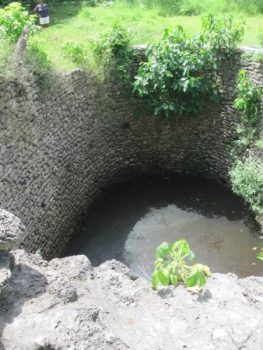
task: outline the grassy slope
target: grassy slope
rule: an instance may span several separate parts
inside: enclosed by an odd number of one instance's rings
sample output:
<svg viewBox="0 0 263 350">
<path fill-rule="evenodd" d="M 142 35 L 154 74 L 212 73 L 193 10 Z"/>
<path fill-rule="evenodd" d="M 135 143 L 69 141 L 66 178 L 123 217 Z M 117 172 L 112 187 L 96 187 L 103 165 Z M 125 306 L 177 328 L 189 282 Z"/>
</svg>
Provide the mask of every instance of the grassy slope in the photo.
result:
<svg viewBox="0 0 263 350">
<path fill-rule="evenodd" d="M 68 41 L 73 41 L 87 43 L 97 38 L 103 33 L 109 31 L 116 20 L 120 20 L 125 26 L 126 24 L 129 29 L 133 44 L 152 43 L 158 40 L 164 28 L 172 28 L 179 24 L 183 26 L 188 33 L 195 33 L 201 28 L 201 20 L 199 16 L 194 16 L 190 17 L 184 16 L 178 16 L 164 17 L 159 14 L 158 9 L 147 10 L 139 7 L 125 7 L 120 5 L 112 7 L 91 7 L 83 9 L 80 5 L 74 4 L 63 4 L 59 6 L 51 8 L 51 27 L 42 31 L 39 36 L 43 40 L 43 44 L 49 56 L 57 68 L 63 70 L 67 70 L 74 67 L 71 63 L 62 57 L 61 45 Z M 259 46 L 257 37 L 260 29 L 263 27 L 263 14 L 255 17 L 243 17 L 246 23 L 246 31 L 242 45 Z"/>
</svg>

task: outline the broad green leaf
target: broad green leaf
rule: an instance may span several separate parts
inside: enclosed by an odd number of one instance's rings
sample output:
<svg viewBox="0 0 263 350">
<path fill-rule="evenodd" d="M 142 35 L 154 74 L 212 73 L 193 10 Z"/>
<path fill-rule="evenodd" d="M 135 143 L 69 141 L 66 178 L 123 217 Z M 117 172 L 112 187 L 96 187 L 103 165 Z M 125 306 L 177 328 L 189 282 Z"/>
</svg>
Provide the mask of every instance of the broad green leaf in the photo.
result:
<svg viewBox="0 0 263 350">
<path fill-rule="evenodd" d="M 189 276 L 186 278 L 185 282 L 188 287 L 192 287 L 196 286 L 198 281 L 198 276 L 196 271 L 195 273 L 193 273 Z"/>
<path fill-rule="evenodd" d="M 158 276 L 159 280 L 160 281 L 162 285 L 166 286 L 169 285 L 170 281 L 170 277 L 169 272 L 167 269 L 161 269 L 156 272 L 158 272 Z"/>
<path fill-rule="evenodd" d="M 203 272 L 205 275 L 210 276 L 211 276 L 211 273 L 209 267 L 206 265 L 200 264 L 196 264 L 192 266 L 194 267 L 193 268 Z"/>
<path fill-rule="evenodd" d="M 206 281 L 205 275 L 204 275 L 203 271 L 198 271 L 197 274 L 198 277 L 197 284 L 199 287 L 203 287 L 205 285 Z"/>
<path fill-rule="evenodd" d="M 154 271 L 151 277 L 152 288 L 153 287 L 155 289 L 157 289 L 160 282 L 159 280 L 158 273 L 157 271 Z"/>
<path fill-rule="evenodd" d="M 163 258 L 169 253 L 171 249 L 171 245 L 169 243 L 165 242 L 164 242 L 158 246 L 156 250 L 156 258 Z"/>
<path fill-rule="evenodd" d="M 172 284 L 176 287 L 177 286 L 179 282 L 178 281 L 178 277 L 174 274 L 170 274 L 170 279 Z"/>
</svg>

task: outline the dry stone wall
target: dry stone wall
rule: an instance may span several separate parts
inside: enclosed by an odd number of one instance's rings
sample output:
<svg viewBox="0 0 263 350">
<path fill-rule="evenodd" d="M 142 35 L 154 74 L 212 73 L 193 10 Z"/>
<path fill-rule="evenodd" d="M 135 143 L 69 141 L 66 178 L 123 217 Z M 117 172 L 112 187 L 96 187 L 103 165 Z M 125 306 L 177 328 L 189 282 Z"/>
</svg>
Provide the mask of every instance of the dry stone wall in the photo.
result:
<svg viewBox="0 0 263 350">
<path fill-rule="evenodd" d="M 222 76 L 224 81 L 223 100 L 220 106 L 210 108 L 198 117 L 188 118 L 173 117 L 170 121 L 153 118 L 141 105 L 137 109 L 138 101 L 128 97 L 120 83 L 113 79 L 105 84 L 100 84 L 87 73 L 78 70 L 59 78 L 46 92 L 41 92 L 30 75 L 25 72 L 11 81 L 1 83 L 0 88 L 0 207 L 11 212 L 20 218 L 25 225 L 28 233 L 24 244 L 27 250 L 32 251 L 40 250 L 43 255 L 48 258 L 61 255 L 84 211 L 106 189 L 115 184 L 133 177 L 152 173 L 194 173 L 228 183 L 228 170 L 231 164 L 230 154 L 236 135 L 235 131 L 238 117 L 232 106 L 235 90 L 236 75 L 241 66 L 245 66 L 254 80 L 258 83 L 262 82 L 262 65 L 258 62 L 240 62 L 240 53 L 223 69 Z"/>
</svg>

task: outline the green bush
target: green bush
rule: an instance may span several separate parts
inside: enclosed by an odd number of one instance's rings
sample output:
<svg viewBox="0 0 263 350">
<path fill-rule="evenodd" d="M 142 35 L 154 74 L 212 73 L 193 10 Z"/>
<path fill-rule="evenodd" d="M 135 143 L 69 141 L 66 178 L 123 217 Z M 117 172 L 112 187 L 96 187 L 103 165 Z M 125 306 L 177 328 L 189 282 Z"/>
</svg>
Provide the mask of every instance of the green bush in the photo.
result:
<svg viewBox="0 0 263 350">
<path fill-rule="evenodd" d="M 13 46 L 10 42 L 6 40 L 2 37 L 0 37 L 0 80 L 7 77 L 10 73 L 11 75 L 11 64 L 10 66 L 12 56 Z"/>
<path fill-rule="evenodd" d="M 45 88 L 45 87 L 49 86 L 52 76 L 52 66 L 50 61 L 46 53 L 43 49 L 41 44 L 42 43 L 36 40 L 32 39 L 28 42 L 26 54 L 26 64 L 29 70 L 34 76 L 36 81 L 41 88 Z"/>
<path fill-rule="evenodd" d="M 230 172 L 230 175 L 232 186 L 233 191 L 244 198 L 244 199 L 251 207 L 256 214 L 263 215 L 263 164 L 257 164 L 254 159 L 250 157 L 243 161 L 237 159 L 235 163 Z"/>
<path fill-rule="evenodd" d="M 263 248 L 261 249 L 262 251 L 258 254 L 257 258 L 263 262 Z"/>
<path fill-rule="evenodd" d="M 137 5 L 142 5 L 148 8 L 158 8 L 160 14 L 164 16 L 177 15 L 194 15 L 208 13 L 221 14 L 230 13 L 243 13 L 249 15 L 258 15 L 259 13 L 263 13 L 263 0 L 250 0 L 249 2 L 246 0 L 205 0 L 201 1 L 197 0 L 117 0 L 120 1 L 125 2 L 132 6 Z"/>
<path fill-rule="evenodd" d="M 159 285 L 167 286 L 171 284 L 176 287 L 181 281 L 188 287 L 195 287 L 193 286 L 203 287 L 206 282 L 206 276 L 210 276 L 210 271 L 208 266 L 200 264 L 195 264 L 190 266 L 186 264 L 186 260 L 192 261 L 195 257 L 193 252 L 190 250 L 190 246 L 186 240 L 180 240 L 171 244 L 164 242 L 156 248 L 156 256 L 155 269 L 152 275 L 151 279 L 153 288 L 158 288 Z"/>
<path fill-rule="evenodd" d="M 122 58 L 127 56 L 127 51 L 129 51 L 130 44 L 130 40 L 129 35 L 125 27 L 120 24 L 119 22 L 115 22 L 111 31 L 101 36 L 99 40 L 94 43 L 93 48 L 94 52 L 98 59 L 105 62 L 109 62 L 113 59 L 118 61 L 122 60 Z"/>
<path fill-rule="evenodd" d="M 122 80 L 125 83 L 129 85 L 131 84 L 131 60 L 135 52 L 131 49 L 130 42 L 130 38 L 128 32 L 125 27 L 118 22 L 113 25 L 112 31 L 101 36 L 99 40 L 93 43 L 93 50 L 95 57 L 96 61 L 101 65 L 105 67 L 105 70 L 109 70 L 109 66 L 114 66 L 116 69 L 118 75 Z"/>
<path fill-rule="evenodd" d="M 2 9 L 0 7 L 0 34 L 6 37 L 11 41 L 17 41 L 21 34 L 25 25 L 29 30 L 31 34 L 37 30 L 37 26 L 35 25 L 36 17 L 35 15 L 29 15 L 28 11 L 26 11 L 20 3 L 16 2 L 9 3 L 9 5 Z"/>
<path fill-rule="evenodd" d="M 86 54 L 84 46 L 78 43 L 74 42 L 68 42 L 63 45 L 62 48 L 64 56 L 73 62 L 80 66 L 84 66 L 86 63 Z"/>
<path fill-rule="evenodd" d="M 235 109 L 239 112 L 241 117 L 238 129 L 239 137 L 239 144 L 244 145 L 248 144 L 255 139 L 258 129 L 257 127 L 260 121 L 261 117 L 260 105 L 261 99 L 263 95 L 263 88 L 255 86 L 253 82 L 249 78 L 247 72 L 244 70 L 240 70 L 238 75 L 237 82 L 237 96 L 234 102 Z"/>
<path fill-rule="evenodd" d="M 85 5 L 92 7 L 96 6 L 98 2 L 98 0 L 85 0 Z"/>
<path fill-rule="evenodd" d="M 262 47 L 263 47 L 263 29 L 261 29 L 261 30 L 258 37 L 259 42 Z"/>
<path fill-rule="evenodd" d="M 218 101 L 219 97 L 218 74 L 218 70 L 223 59 L 226 59 L 234 50 L 238 42 L 242 38 L 243 32 L 243 27 L 239 24 L 235 24 L 232 18 L 228 18 L 220 20 L 210 15 L 203 19 L 203 32 L 191 38 L 186 35 L 182 27 L 178 26 L 175 32 L 165 31 L 161 40 L 158 44 L 149 47 L 146 53 L 147 61 L 140 64 L 134 87 L 135 92 L 147 102 L 154 115 L 163 115 L 167 117 L 174 113 L 181 115 L 192 115 L 201 112 L 209 103 Z"/>
</svg>

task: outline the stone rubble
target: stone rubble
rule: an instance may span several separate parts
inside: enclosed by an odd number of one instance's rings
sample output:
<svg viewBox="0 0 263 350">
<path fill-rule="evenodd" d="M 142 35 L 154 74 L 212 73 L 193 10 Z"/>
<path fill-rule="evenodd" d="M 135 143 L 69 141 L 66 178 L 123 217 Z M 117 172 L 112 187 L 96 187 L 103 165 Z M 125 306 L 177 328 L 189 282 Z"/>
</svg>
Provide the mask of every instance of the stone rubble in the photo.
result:
<svg viewBox="0 0 263 350">
<path fill-rule="evenodd" d="M 75 256 L 47 261 L 43 260 L 40 255 L 27 253 L 21 249 L 11 252 L 15 260 L 11 278 L 0 295 L 0 324 L 2 348 L 8 350 L 60 350 L 64 349 L 87 350 L 123 349 L 142 350 L 175 350 L 179 349 L 204 350 L 231 350 L 242 349 L 261 350 L 263 341 L 263 278 L 255 277 L 239 279 L 233 274 L 213 274 L 200 295 L 190 293 L 183 286 L 163 288 L 158 291 L 152 289 L 149 282 L 137 276 L 121 263 L 114 260 L 108 261 L 97 267 L 93 268 L 86 256 Z"/>
</svg>

